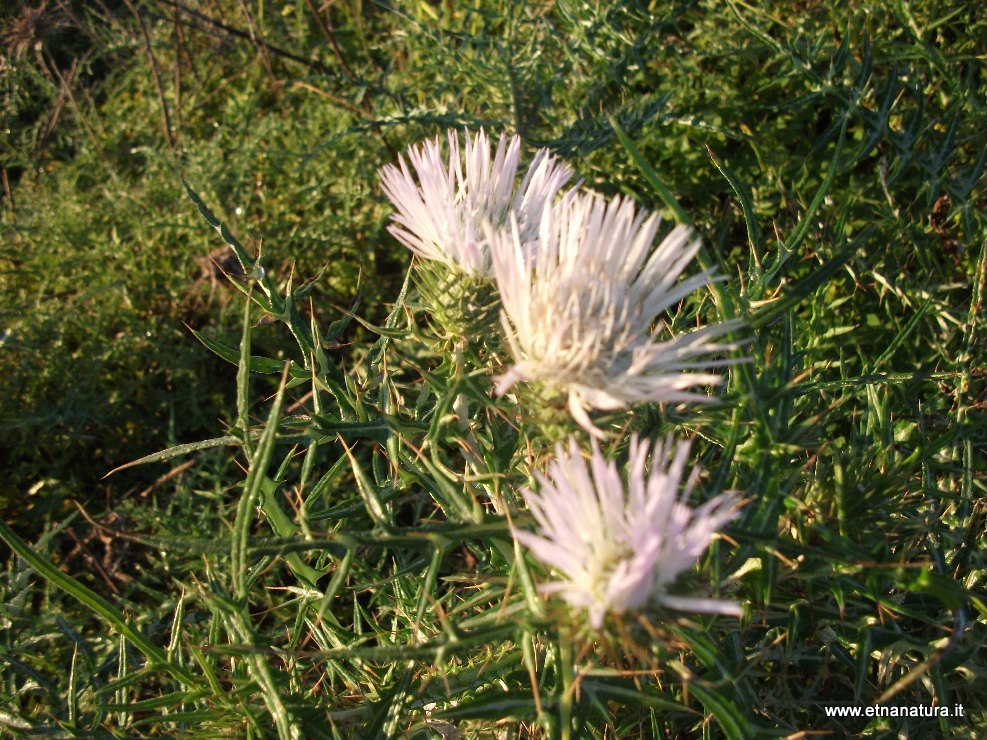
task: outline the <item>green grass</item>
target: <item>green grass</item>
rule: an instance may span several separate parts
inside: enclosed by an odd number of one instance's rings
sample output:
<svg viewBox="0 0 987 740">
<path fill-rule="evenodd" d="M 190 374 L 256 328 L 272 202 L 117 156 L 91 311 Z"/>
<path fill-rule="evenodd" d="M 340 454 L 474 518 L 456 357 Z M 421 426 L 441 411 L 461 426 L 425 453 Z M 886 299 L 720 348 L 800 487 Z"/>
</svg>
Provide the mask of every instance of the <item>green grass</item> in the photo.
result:
<svg viewBox="0 0 987 740">
<path fill-rule="evenodd" d="M 439 737 L 454 727 L 465 736 L 785 736 L 800 732 L 973 738 L 984 725 L 985 557 L 984 293 L 986 270 L 983 24 L 974 7 L 944 3 L 779 3 L 335 4 L 317 18 L 310 3 L 207 2 L 196 17 L 165 1 L 140 3 L 158 77 L 129 4 L 68 4 L 36 52 L 9 44 L 0 73 L 5 181 L 0 264 L 0 369 L 3 538 L 13 550 L 0 581 L 0 724 L 13 735 L 194 734 Z M 544 575 L 511 539 L 503 506 L 523 521 L 518 491 L 544 463 L 551 445 L 488 390 L 503 358 L 495 344 L 470 344 L 458 363 L 432 329 L 406 279 L 408 256 L 384 231 L 388 213 L 374 173 L 411 142 L 463 125 L 516 132 L 567 157 L 590 188 L 624 194 L 696 227 L 724 280 L 668 318 L 677 328 L 738 316 L 749 322 L 748 364 L 733 365 L 721 401 L 702 410 L 638 406 L 628 424 L 647 436 L 686 435 L 706 472 L 696 498 L 734 488 L 747 498 L 742 513 L 701 564 L 696 581 L 746 605 L 743 620 L 655 613 L 590 640 L 580 618 L 534 592 Z M 226 279 L 201 258 L 234 259 L 184 192 L 181 177 L 265 269 L 265 280 Z M 965 706 L 964 718 L 827 718 L 823 705 Z M 108 477 L 108 470 L 159 450 L 210 439 Z M 625 441 L 613 434 L 611 454 L 624 455 Z"/>
</svg>

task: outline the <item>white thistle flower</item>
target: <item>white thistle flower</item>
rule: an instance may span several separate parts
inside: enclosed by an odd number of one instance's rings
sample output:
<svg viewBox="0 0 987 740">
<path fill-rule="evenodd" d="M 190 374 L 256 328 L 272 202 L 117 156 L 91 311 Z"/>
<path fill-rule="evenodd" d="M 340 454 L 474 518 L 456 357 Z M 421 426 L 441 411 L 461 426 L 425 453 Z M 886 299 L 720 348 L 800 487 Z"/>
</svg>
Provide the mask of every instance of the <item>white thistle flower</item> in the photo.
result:
<svg viewBox="0 0 987 740">
<path fill-rule="evenodd" d="M 539 529 L 534 533 L 512 529 L 513 535 L 539 559 L 556 570 L 562 579 L 542 585 L 543 592 L 559 594 L 571 606 L 588 611 L 591 628 L 599 630 L 607 612 L 618 614 L 653 604 L 677 610 L 741 616 L 740 604 L 716 599 L 681 597 L 666 592 L 679 575 L 694 565 L 719 530 L 736 515 L 736 498 L 732 493 L 720 494 L 694 510 L 687 502 L 701 471 L 693 467 L 680 496 L 677 492 L 687 463 L 689 443 L 679 443 L 673 454 L 671 436 L 654 447 L 650 472 L 645 469 L 650 444 L 633 436 L 630 443 L 627 493 L 614 462 L 606 462 L 595 440 L 588 468 L 572 437 L 567 454 L 559 444 L 547 475 L 535 474 L 541 488 L 537 493 L 525 488 L 522 492 Z"/>
<path fill-rule="evenodd" d="M 412 168 L 399 156 L 399 166 L 387 165 L 379 171 L 384 191 L 396 208 L 389 231 L 402 243 L 422 258 L 438 261 L 468 273 L 490 276 L 491 266 L 487 233 L 504 227 L 515 219 L 523 239 L 530 238 L 536 230 L 543 210 L 572 176 L 572 169 L 544 149 L 539 150 L 520 184 L 516 183 L 521 145 L 520 137 L 502 135 L 492 159 L 489 139 L 482 129 L 474 138 L 465 131 L 465 156 L 461 158 L 459 139 L 454 130 L 447 131 L 449 151 L 448 161 L 443 156 L 439 137 L 409 148 L 407 155 Z"/>
<path fill-rule="evenodd" d="M 652 253 L 650 249 L 659 226 L 660 217 L 637 211 L 632 200 L 618 198 L 609 201 L 593 192 L 568 195 L 554 207 L 544 209 L 536 239 L 530 240 L 522 227 L 490 233 L 494 269 L 503 310 L 501 319 L 516 363 L 499 381 L 496 392 L 503 395 L 518 380 L 533 381 L 566 394 L 571 415 L 585 429 L 598 438 L 605 435 L 591 423 L 587 409 L 613 410 L 638 401 L 672 402 L 709 400 L 708 396 L 688 389 L 722 382 L 714 373 L 689 371 L 726 365 L 738 360 L 704 358 L 733 348 L 737 345 L 712 341 L 737 328 L 738 322 L 719 323 L 663 340 L 652 327 L 655 317 L 713 279 L 712 268 L 676 283 L 702 244 L 683 226 L 677 226 Z"/>
</svg>

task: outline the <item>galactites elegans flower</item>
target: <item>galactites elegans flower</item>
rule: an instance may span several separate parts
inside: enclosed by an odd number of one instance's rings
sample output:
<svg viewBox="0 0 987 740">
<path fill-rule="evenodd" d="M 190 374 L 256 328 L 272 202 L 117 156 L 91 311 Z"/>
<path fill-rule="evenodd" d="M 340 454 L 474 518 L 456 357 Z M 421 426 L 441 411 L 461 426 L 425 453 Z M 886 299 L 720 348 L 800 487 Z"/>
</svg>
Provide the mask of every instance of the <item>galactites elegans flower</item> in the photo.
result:
<svg viewBox="0 0 987 740">
<path fill-rule="evenodd" d="M 588 467 L 572 437 L 567 452 L 559 444 L 546 475 L 536 474 L 540 491 L 521 490 L 538 527 L 534 533 L 511 528 L 515 538 L 539 560 L 552 567 L 561 578 L 543 585 L 542 592 L 557 594 L 573 607 L 587 610 L 592 629 L 599 630 L 607 613 L 618 614 L 652 605 L 678 610 L 740 616 L 742 612 L 738 603 L 708 598 L 685 597 L 667 593 L 680 574 L 694 566 L 718 531 L 736 515 L 736 497 L 730 493 L 720 494 L 695 509 L 687 503 L 701 470 L 693 467 L 680 494 L 679 490 L 687 463 L 689 443 L 680 443 L 674 450 L 671 436 L 654 446 L 649 472 L 646 468 L 650 444 L 631 437 L 626 490 L 615 463 L 605 460 L 595 440 Z"/>
<path fill-rule="evenodd" d="M 503 395 L 516 381 L 529 381 L 566 397 L 573 418 L 595 437 L 604 436 L 591 422 L 588 409 L 614 410 L 639 401 L 668 402 L 710 400 L 706 394 L 689 389 L 720 383 L 722 378 L 715 373 L 693 371 L 731 364 L 738 360 L 709 358 L 737 345 L 714 341 L 738 327 L 736 322 L 717 323 L 677 336 L 663 336 L 663 326 L 653 327 L 656 317 L 714 278 L 711 270 L 677 281 L 701 246 L 687 227 L 676 226 L 654 251 L 650 251 L 661 219 L 636 210 L 632 200 L 617 198 L 609 201 L 594 193 L 579 193 L 562 199 L 555 207 L 544 210 L 536 238 L 526 241 L 522 227 L 491 233 L 493 265 L 503 310 L 502 321 L 515 364 L 500 379 L 496 392 Z"/>
<path fill-rule="evenodd" d="M 441 262 L 457 271 L 471 274 L 490 275 L 492 269 L 487 235 L 504 227 L 514 217 L 524 240 L 533 235 L 545 206 L 550 204 L 572 175 L 572 169 L 544 149 L 538 151 L 521 182 L 517 182 L 521 143 L 520 137 L 502 135 L 492 158 L 489 139 L 482 129 L 475 137 L 464 131 L 464 156 L 460 154 L 459 136 L 452 130 L 447 132 L 449 159 L 443 156 L 439 137 L 409 148 L 407 155 L 411 168 L 402 156 L 396 165 L 386 165 L 379 173 L 384 191 L 395 207 L 389 231 L 403 244 L 424 259 Z"/>
</svg>

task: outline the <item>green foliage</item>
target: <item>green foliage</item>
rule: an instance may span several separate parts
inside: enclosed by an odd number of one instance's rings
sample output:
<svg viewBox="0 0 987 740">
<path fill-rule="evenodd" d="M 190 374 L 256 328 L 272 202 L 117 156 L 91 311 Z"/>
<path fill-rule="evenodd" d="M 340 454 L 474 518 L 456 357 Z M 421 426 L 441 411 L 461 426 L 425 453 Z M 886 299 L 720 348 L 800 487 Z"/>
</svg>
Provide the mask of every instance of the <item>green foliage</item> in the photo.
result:
<svg viewBox="0 0 987 740">
<path fill-rule="evenodd" d="M 10 516 L 0 535 L 15 552 L 0 583 L 0 721 L 10 733 L 295 735 L 305 737 L 482 735 L 504 726 L 517 736 L 766 736 L 813 732 L 973 737 L 987 721 L 982 692 L 985 605 L 983 353 L 987 238 L 984 205 L 983 23 L 971 7 L 935 2 L 862 5 L 761 3 L 361 4 L 214 3 L 192 13 L 164 0 L 139 5 L 157 70 L 153 73 L 137 17 L 123 8 L 73 14 L 75 54 L 94 77 L 58 93 L 66 58 L 8 54 L 3 68 L 4 124 L 19 126 L 2 150 L 8 179 L 2 283 L 5 487 L 57 521 L 39 538 L 35 522 Z M 610 430 L 687 434 L 706 473 L 697 497 L 735 488 L 747 498 L 742 515 L 701 565 L 708 587 L 747 604 L 743 620 L 662 613 L 611 624 L 602 638 L 534 586 L 544 577 L 511 537 L 508 519 L 523 524 L 517 492 L 550 455 L 549 435 L 489 391 L 506 358 L 495 340 L 450 341 L 422 308 L 402 252 L 388 241 L 374 171 L 410 141 L 454 125 L 515 130 L 565 155 L 594 189 L 625 192 L 696 227 L 708 245 L 701 259 L 727 278 L 667 318 L 674 328 L 739 316 L 748 321 L 747 363 L 731 366 L 725 393 L 704 410 L 642 407 L 600 422 Z M 964 718 L 827 718 L 823 706 L 965 706 Z M 114 505 L 94 519 L 61 510 L 74 497 L 93 510 L 92 485 L 107 469 L 148 456 L 104 483 Z M 65 111 L 42 147 L 31 144 L 61 94 Z M 204 255 L 222 262 L 231 279 L 211 272 Z M 162 99 L 174 129 L 164 137 Z"/>
<path fill-rule="evenodd" d="M 353 112 L 340 117 L 306 78 L 272 81 L 251 42 L 167 20 L 151 6 L 143 10 L 172 130 L 170 144 L 162 138 L 162 108 L 138 25 L 123 5 L 110 17 L 81 6 L 58 14 L 58 21 L 79 38 L 77 56 L 69 62 L 60 47 L 44 46 L 37 55 L 8 53 L 1 70 L 6 125 L 14 132 L 4 140 L 3 165 L 9 192 L 3 213 L 3 239 L 10 246 L 0 258 L 3 301 L 0 318 L 7 334 L 0 360 L 0 389 L 9 400 L 0 415 L 0 446 L 7 475 L 0 489 L 0 505 L 9 506 L 37 480 L 59 481 L 85 500 L 97 500 L 95 484 L 109 469 L 150 449 L 210 434 L 228 396 L 219 365 L 188 340 L 183 322 L 223 337 L 236 330 L 226 311 L 232 294 L 223 272 L 234 267 L 197 226 L 194 213 L 175 207 L 181 196 L 180 173 L 207 186 L 239 224 L 252 226 L 251 251 L 262 250 L 271 264 L 295 263 L 299 275 L 313 276 L 325 265 L 333 266 L 315 288 L 320 303 L 349 302 L 361 270 L 382 274 L 367 302 L 375 307 L 396 280 L 387 278 L 391 247 L 378 243 L 383 218 L 374 172 L 382 158 L 380 141 L 353 129 Z M 146 487 L 154 478 L 131 474 L 130 485 Z M 40 500 L 35 513 L 40 517 L 58 507 Z M 81 70 L 71 82 L 61 82 L 74 63 Z M 326 135 L 335 138 L 330 146 L 317 147 Z"/>
</svg>

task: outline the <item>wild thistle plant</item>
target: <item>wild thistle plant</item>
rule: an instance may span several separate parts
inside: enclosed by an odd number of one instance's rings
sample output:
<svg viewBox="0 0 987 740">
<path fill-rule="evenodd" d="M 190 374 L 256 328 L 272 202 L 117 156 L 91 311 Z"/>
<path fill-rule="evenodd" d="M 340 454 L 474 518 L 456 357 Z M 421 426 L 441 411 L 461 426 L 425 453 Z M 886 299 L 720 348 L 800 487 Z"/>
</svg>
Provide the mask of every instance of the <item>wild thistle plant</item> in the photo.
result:
<svg viewBox="0 0 987 740">
<path fill-rule="evenodd" d="M 857 8 L 837 30 L 833 2 L 759 12 L 742 3 L 711 3 L 401 4 L 371 15 L 345 2 L 324 11 L 221 1 L 205 9 L 148 2 L 112 22 L 114 44 L 68 68 L 62 49 L 46 48 L 50 102 L 35 128 L 18 133 L 22 108 L 7 105 L 6 153 L 19 141 L 51 152 L 57 165 L 34 174 L 35 158 L 11 159 L 2 173 L 3 224 L 17 248 L 2 280 L 13 334 L 0 353 L 6 378 L 29 377 L 42 396 L 9 385 L 2 431 L 34 425 L 1 451 L 6 463 L 33 445 L 47 480 L 18 492 L 0 536 L 18 553 L 0 579 L 0 731 L 20 735 L 437 736 L 653 737 L 830 734 L 974 737 L 987 720 L 975 677 L 984 673 L 983 423 L 976 349 L 984 335 L 983 105 L 975 51 L 985 21 L 933 3 Z M 731 278 L 651 314 L 649 289 L 671 275 L 606 259 L 542 284 L 536 255 L 546 205 L 516 219 L 525 261 L 514 277 L 546 296 L 534 331 L 500 305 L 491 242 L 483 275 L 418 254 L 399 294 L 389 244 L 370 240 L 384 217 L 368 181 L 399 135 L 483 124 L 522 130 L 604 187 L 665 208 L 703 234 L 704 247 L 664 289 L 669 294 L 715 263 Z M 93 348 L 27 331 L 30 322 L 73 323 L 97 339 L 137 337 L 135 322 L 118 319 L 116 292 L 139 313 L 160 305 L 148 258 L 155 251 L 179 288 L 187 275 L 170 258 L 212 251 L 173 212 L 175 152 L 155 154 L 153 100 L 173 111 L 187 179 L 210 183 L 223 208 L 243 216 L 236 228 L 264 231 L 264 268 L 209 214 L 246 269 L 232 280 L 247 295 L 239 344 L 216 315 L 195 336 L 239 369 L 225 434 L 211 439 L 161 413 L 127 418 L 164 428 L 177 446 L 143 459 L 175 465 L 143 494 L 112 498 L 127 516 L 63 522 L 32 546 L 23 541 L 41 498 L 61 506 L 82 490 L 59 472 L 120 456 L 120 425 L 76 427 L 98 442 L 98 456 L 83 460 L 60 440 L 65 409 L 128 404 L 127 383 L 162 386 L 145 368 L 184 366 L 171 344 L 112 342 L 110 378 L 78 406 Z M 749 319 L 751 365 L 717 366 L 729 354 L 699 353 L 675 371 L 649 364 L 654 347 L 737 317 Z M 462 133 L 455 138 L 464 183 L 470 157 L 507 191 L 508 212 L 471 221 L 502 234 L 513 258 L 512 210 L 526 171 L 488 144 L 464 158 Z M 724 376 L 714 405 L 645 398 L 656 378 Z M 88 546 L 121 552 L 127 542 L 129 582 L 111 573 L 73 578 Z M 895 718 L 829 714 L 822 708 L 947 709 L 965 703 L 967 715 Z M 127 61 L 144 24 L 147 64 L 161 64 L 160 78 L 129 66 L 102 85 L 99 60 Z M 632 254 L 649 218 L 637 209 L 620 240 L 599 239 L 589 254 Z M 167 375 L 179 421 L 207 378 Z M 12 55 L 4 95 L 28 99 L 27 55 Z M 372 261 L 375 280 L 341 317 L 331 311 Z M 277 280 L 289 255 L 304 276 L 331 260 L 326 282 Z M 73 163 L 62 143 L 76 139 L 93 150 Z M 207 27 L 225 39 L 199 64 Z M 592 447 L 576 417 L 607 434 Z M 724 489 L 743 491 L 750 503 L 735 512 Z M 443 338 L 418 330 L 419 305 Z M 559 349 L 564 363 L 530 343 L 527 336 Z M 670 389 L 704 397 L 706 381 Z M 664 435 L 690 438 L 695 460 Z M 698 464 L 711 474 L 688 494 Z M 490 393 L 500 373 L 511 394 Z M 733 344 L 725 333 L 695 345 Z M 677 234 L 683 256 L 696 240 Z M 419 173 L 405 165 L 416 198 Z M 272 322 L 289 325 L 279 343 Z"/>
<path fill-rule="evenodd" d="M 532 381 L 567 396 L 571 416 L 594 437 L 605 436 L 590 420 L 587 408 L 616 410 L 638 401 L 707 400 L 689 388 L 721 382 L 719 375 L 686 371 L 729 364 L 736 360 L 707 358 L 737 346 L 713 341 L 737 327 L 737 322 L 724 322 L 660 342 L 651 327 L 655 317 L 714 278 L 710 269 L 676 283 L 701 246 L 687 227 L 677 227 L 651 252 L 661 219 L 638 210 L 630 200 L 574 191 L 556 203 L 556 194 L 571 170 L 541 150 L 518 189 L 514 188 L 521 140 L 502 136 L 492 165 L 485 133 L 466 139 L 465 176 L 462 171 L 455 131 L 447 133 L 452 158 L 444 165 L 437 139 L 408 151 L 420 184 L 416 184 L 403 160 L 380 171 L 385 191 L 398 208 L 390 232 L 429 264 L 418 286 L 444 327 L 451 294 L 474 332 L 494 329 L 461 300 L 478 285 L 498 291 L 488 305 L 503 305 L 502 324 L 516 363 L 498 382 L 496 393 L 501 397 L 519 380 Z M 739 604 L 667 595 L 667 588 L 705 549 L 718 529 L 733 517 L 731 496 L 719 496 L 695 512 L 684 502 L 696 484 L 698 469 L 689 477 L 682 500 L 675 500 L 689 448 L 685 443 L 671 456 L 671 440 L 654 448 L 654 465 L 646 480 L 644 470 L 649 444 L 631 439 L 629 489 L 626 497 L 615 463 L 606 463 L 594 439 L 590 480 L 573 436 L 567 454 L 559 444 L 548 478 L 537 473 L 542 492 L 522 492 L 540 527 L 536 534 L 512 529 L 516 538 L 565 577 L 542 587 L 547 592 L 559 592 L 570 605 L 588 610 L 591 628 L 600 630 L 606 612 L 620 613 L 658 602 L 674 608 L 740 614 Z M 452 285 L 437 282 L 443 269 Z"/>
</svg>

